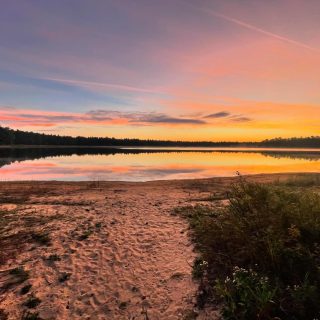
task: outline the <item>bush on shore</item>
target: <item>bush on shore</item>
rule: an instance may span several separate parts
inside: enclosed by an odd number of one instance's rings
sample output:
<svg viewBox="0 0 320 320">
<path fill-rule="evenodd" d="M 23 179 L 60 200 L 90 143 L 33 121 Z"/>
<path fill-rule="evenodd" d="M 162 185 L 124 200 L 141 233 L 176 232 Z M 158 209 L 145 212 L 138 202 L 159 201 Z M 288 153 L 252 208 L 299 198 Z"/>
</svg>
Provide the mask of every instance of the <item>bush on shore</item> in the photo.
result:
<svg viewBox="0 0 320 320">
<path fill-rule="evenodd" d="M 232 186 L 228 196 L 229 204 L 225 209 L 217 209 L 201 206 L 183 208 L 178 210 L 189 220 L 193 238 L 200 253 L 194 264 L 193 273 L 200 281 L 198 304 L 201 308 L 207 303 L 221 303 L 223 319 L 314 319 L 320 316 L 320 195 L 310 191 L 294 191 L 282 186 L 250 183 L 241 178 L 239 182 Z"/>
</svg>

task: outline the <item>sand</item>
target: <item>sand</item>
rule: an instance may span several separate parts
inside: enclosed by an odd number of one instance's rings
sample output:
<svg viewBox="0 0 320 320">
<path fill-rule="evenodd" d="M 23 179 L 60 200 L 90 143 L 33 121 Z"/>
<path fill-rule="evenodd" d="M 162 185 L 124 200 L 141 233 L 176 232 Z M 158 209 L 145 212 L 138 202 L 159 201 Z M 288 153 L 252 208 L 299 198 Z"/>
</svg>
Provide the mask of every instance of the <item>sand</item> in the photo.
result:
<svg viewBox="0 0 320 320">
<path fill-rule="evenodd" d="M 9 216 L 12 222 L 0 232 L 10 235 L 1 242 L 0 277 L 0 319 L 18 320 L 29 312 L 37 315 L 42 319 L 93 319 L 151 319 L 183 319 L 194 310 L 198 285 L 191 279 L 192 263 L 196 255 L 189 235 L 187 222 L 179 216 L 175 215 L 173 209 L 176 207 L 205 202 L 209 195 L 213 193 L 223 194 L 234 178 L 214 178 L 201 180 L 163 181 L 140 183 L 114 182 L 6 182 L 0 183 L 0 214 Z M 14 282 L 16 276 L 9 273 L 11 269 L 22 267 L 28 274 L 28 279 Z M 280 178 L 284 180 L 288 175 L 262 175 L 251 178 L 261 181 L 269 181 Z M 218 319 L 217 311 L 200 311 L 199 319 Z M 32 297 L 39 299 L 34 308 L 29 308 L 25 305 Z M 32 285 L 28 293 L 22 294 L 21 289 L 27 285 Z"/>
</svg>

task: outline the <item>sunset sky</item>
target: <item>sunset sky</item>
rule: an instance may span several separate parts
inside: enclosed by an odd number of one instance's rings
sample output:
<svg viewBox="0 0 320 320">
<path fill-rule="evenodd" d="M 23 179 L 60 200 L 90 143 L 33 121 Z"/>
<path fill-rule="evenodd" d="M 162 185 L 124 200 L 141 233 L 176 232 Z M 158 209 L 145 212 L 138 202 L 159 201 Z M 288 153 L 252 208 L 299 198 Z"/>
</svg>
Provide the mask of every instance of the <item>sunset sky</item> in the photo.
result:
<svg viewBox="0 0 320 320">
<path fill-rule="evenodd" d="M 276 137 L 320 135 L 320 0 L 65 0 L 2 0 L 0 6 L 0 125 L 39 132 L 70 135 L 189 140 L 228 140 L 253 141 Z"/>
</svg>

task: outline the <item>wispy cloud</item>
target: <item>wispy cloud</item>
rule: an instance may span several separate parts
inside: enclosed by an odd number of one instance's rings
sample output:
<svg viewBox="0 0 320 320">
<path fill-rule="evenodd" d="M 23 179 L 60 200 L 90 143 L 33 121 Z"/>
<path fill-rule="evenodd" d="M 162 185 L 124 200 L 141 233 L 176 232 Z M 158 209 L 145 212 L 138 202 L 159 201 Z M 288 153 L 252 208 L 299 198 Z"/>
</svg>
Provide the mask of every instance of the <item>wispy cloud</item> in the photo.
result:
<svg viewBox="0 0 320 320">
<path fill-rule="evenodd" d="M 264 29 L 258 27 L 254 25 L 241 20 L 235 18 L 207 8 L 202 10 L 214 16 L 230 22 L 232 23 L 240 26 L 268 36 L 290 44 L 310 50 L 320 53 L 320 49 L 309 45 L 299 41 L 274 33 Z"/>
<path fill-rule="evenodd" d="M 1 112 L 0 117 L 0 124 L 19 126 L 58 126 L 62 124 L 75 124 L 79 125 L 81 123 L 95 125 L 145 125 L 203 125 L 207 123 L 205 120 L 194 117 L 176 117 L 168 114 L 155 112 L 142 112 L 138 111 L 132 112 L 125 112 L 113 110 L 103 110 L 99 109 L 95 110 L 91 110 L 85 113 L 72 113 L 56 112 L 32 110 L 21 110 L 13 108 L 0 107 Z"/>
<path fill-rule="evenodd" d="M 183 117 L 174 117 L 163 113 L 149 112 L 151 113 L 141 112 L 122 112 L 110 110 L 92 110 L 88 112 L 87 111 L 87 115 L 96 120 L 103 120 L 122 119 L 126 119 L 129 123 L 133 123 L 137 124 L 139 123 L 152 124 L 206 124 L 206 121 L 197 118 Z"/>
<path fill-rule="evenodd" d="M 238 122 L 248 122 L 252 121 L 252 119 L 248 117 L 244 116 L 234 116 L 236 117 L 232 117 L 231 120 L 231 121 Z"/>
<path fill-rule="evenodd" d="M 136 126 L 143 126 L 147 125 L 154 126 L 191 126 L 214 125 L 236 122 L 247 122 L 253 120 L 243 114 L 234 114 L 226 111 L 222 111 L 203 116 L 203 113 L 193 114 L 178 116 L 165 113 L 155 112 L 133 111 L 123 111 L 103 109 L 93 109 L 83 113 L 59 112 L 47 111 L 28 109 L 20 109 L 12 107 L 0 107 L 0 125 L 5 125 L 17 127 L 21 126 L 50 127 L 65 127 L 69 125 L 78 127 L 82 124 L 89 124 L 95 126 L 113 125 Z"/>
<path fill-rule="evenodd" d="M 205 118 L 222 118 L 227 117 L 231 115 L 229 112 L 222 111 L 220 112 L 215 113 L 211 114 L 210 114 L 204 117 Z"/>
<path fill-rule="evenodd" d="M 181 118 L 171 117 L 167 115 L 163 114 L 151 114 L 153 115 L 148 115 L 141 118 L 140 121 L 144 123 L 161 123 L 166 124 L 164 123 L 171 124 L 205 124 L 206 122 L 202 120 L 198 119 L 185 118 Z M 137 120 L 133 120 L 134 123 Z"/>
<path fill-rule="evenodd" d="M 247 122 L 252 121 L 252 119 L 248 117 L 241 114 L 233 114 L 229 112 L 225 111 L 221 111 L 219 112 L 218 112 L 204 116 L 203 118 L 208 119 L 223 119 L 234 122 Z"/>
<path fill-rule="evenodd" d="M 165 93 L 161 91 L 156 89 L 142 88 L 133 86 L 118 84 L 102 82 L 85 81 L 81 80 L 72 79 L 54 78 L 48 77 L 46 78 L 41 78 L 44 80 L 57 82 L 80 86 L 91 87 L 99 87 L 113 89 L 132 92 L 148 93 L 153 94 L 162 94 Z"/>
</svg>

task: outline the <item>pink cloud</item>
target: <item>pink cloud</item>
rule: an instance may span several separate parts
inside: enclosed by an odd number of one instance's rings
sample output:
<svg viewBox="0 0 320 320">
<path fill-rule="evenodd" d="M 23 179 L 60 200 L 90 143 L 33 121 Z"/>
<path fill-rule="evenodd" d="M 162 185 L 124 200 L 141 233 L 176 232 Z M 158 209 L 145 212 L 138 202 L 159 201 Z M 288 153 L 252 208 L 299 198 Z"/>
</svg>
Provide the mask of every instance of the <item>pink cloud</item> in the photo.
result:
<svg viewBox="0 0 320 320">
<path fill-rule="evenodd" d="M 218 110 L 223 116 L 214 116 L 212 111 L 210 114 L 202 112 L 179 115 L 155 112 L 133 111 L 129 111 L 125 112 L 121 111 L 97 109 L 89 111 L 85 113 L 74 113 L 45 111 L 28 109 L 0 108 L 0 125 L 17 128 L 22 127 L 56 127 L 70 125 L 74 127 L 78 127 L 82 125 L 101 126 L 124 126 L 128 127 L 133 126 L 148 126 L 159 127 L 163 126 L 176 127 L 195 127 L 199 126 L 224 125 L 232 123 L 234 125 L 252 121 L 251 117 L 242 113 L 223 112 L 223 110 Z"/>
</svg>

